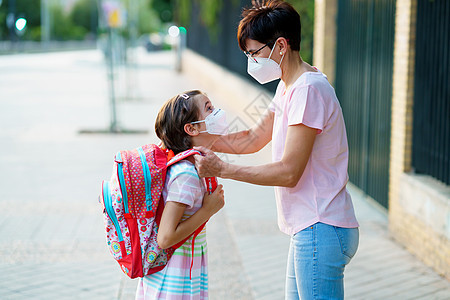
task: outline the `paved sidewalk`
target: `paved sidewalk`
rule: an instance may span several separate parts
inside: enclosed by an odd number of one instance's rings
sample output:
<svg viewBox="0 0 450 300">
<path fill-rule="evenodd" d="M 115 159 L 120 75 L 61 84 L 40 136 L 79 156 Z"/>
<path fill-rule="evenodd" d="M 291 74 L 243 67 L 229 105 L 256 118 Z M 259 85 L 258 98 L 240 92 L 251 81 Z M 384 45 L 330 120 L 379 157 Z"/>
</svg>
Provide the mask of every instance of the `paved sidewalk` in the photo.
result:
<svg viewBox="0 0 450 300">
<path fill-rule="evenodd" d="M 97 200 L 101 180 L 110 177 L 112 157 L 117 150 L 134 148 L 142 144 L 157 141 L 153 131 L 155 116 L 163 102 L 181 91 L 200 87 L 210 95 L 216 106 L 226 108 L 232 118 L 240 114 L 239 109 L 226 104 L 224 95 L 216 95 L 202 84 L 173 71 L 173 53 L 139 54 L 140 66 L 132 73 L 119 69 L 117 75 L 120 84 L 118 90 L 119 96 L 133 99 L 119 101 L 118 114 L 121 125 L 127 129 L 147 129 L 150 133 L 141 135 L 78 134 L 81 129 L 105 129 L 109 123 L 106 73 L 101 54 L 97 50 L 61 53 L 0 56 L 0 299 L 133 299 L 137 280 L 129 280 L 118 268 L 106 249 L 101 213 Z M 285 267 L 289 238 L 278 231 L 273 191 L 271 187 L 259 187 L 224 179 L 227 206 L 208 223 L 208 230 L 210 299 L 283 299 Z M 346 271 L 346 299 L 449 299 L 450 283 L 437 275 L 390 239 L 387 229 L 387 219 L 384 213 L 377 210 L 354 188 L 350 186 L 361 228 L 361 239 L 359 251 Z M 223 158 L 242 164 L 256 164 L 270 161 L 270 149 L 266 148 L 260 153 L 249 156 L 228 156 Z"/>
</svg>

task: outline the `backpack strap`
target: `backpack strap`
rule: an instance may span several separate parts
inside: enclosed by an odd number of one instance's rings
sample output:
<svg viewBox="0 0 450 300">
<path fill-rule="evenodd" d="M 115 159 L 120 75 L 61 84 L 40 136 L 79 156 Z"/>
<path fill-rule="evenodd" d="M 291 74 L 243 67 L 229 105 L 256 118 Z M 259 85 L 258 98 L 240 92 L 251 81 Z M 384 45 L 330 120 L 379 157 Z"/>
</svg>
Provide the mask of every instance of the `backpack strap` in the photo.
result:
<svg viewBox="0 0 450 300">
<path fill-rule="evenodd" d="M 192 149 L 188 149 L 190 150 L 183 151 L 172 157 L 171 157 L 170 153 L 168 157 L 167 167 L 168 167 L 188 157 L 196 154 L 199 155 L 203 155 L 200 151 Z M 217 181 L 216 177 L 205 177 L 206 185 L 209 194 L 213 193 L 217 186 Z M 171 150 L 170 149 L 169 153 L 171 152 Z M 173 156 L 173 151 L 172 154 Z"/>
<path fill-rule="evenodd" d="M 202 155 L 202 154 L 200 151 L 192 149 L 190 149 L 179 153 L 171 158 L 170 159 L 170 154 L 168 157 L 169 161 L 167 163 L 167 167 L 168 167 L 190 156 L 195 155 L 195 154 Z M 171 149 L 169 152 L 170 153 Z"/>
</svg>

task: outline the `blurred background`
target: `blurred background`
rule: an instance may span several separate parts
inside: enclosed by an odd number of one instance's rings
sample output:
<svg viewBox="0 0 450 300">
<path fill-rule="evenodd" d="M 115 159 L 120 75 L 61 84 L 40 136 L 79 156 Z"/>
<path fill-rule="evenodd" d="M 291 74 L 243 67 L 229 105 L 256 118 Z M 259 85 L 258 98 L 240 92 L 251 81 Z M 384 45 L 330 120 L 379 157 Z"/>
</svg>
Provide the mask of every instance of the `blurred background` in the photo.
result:
<svg viewBox="0 0 450 300">
<path fill-rule="evenodd" d="M 34 0 L 0 0 L 0 54 L 20 52 L 33 52 L 101 48 L 107 55 L 109 38 L 112 42 L 111 46 L 116 54 L 119 63 L 132 63 L 134 55 L 127 55 L 128 51 L 142 46 L 148 51 L 168 50 L 177 46 L 176 38 L 189 32 L 188 47 L 241 75 L 246 75 L 246 58 L 241 52 L 236 43 L 236 30 L 243 7 L 251 7 L 251 1 L 235 0 L 230 1 L 216 0 L 193 1 L 189 0 Z M 312 64 L 313 50 L 314 0 L 290 1 L 302 16 L 302 58 Z M 170 36 L 169 31 L 170 26 L 178 26 L 182 31 L 173 28 Z M 269 91 L 274 89 L 276 83 L 268 85 Z"/>
</svg>

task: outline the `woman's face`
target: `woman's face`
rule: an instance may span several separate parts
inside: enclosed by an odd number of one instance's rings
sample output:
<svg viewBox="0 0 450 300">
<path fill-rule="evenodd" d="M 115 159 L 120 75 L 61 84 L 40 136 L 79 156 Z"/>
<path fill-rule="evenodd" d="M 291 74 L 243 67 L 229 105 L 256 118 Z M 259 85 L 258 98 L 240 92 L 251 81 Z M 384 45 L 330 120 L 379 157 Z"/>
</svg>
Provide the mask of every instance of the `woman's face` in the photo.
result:
<svg viewBox="0 0 450 300">
<path fill-rule="evenodd" d="M 267 44 L 263 44 L 255 40 L 248 39 L 246 44 L 247 48 L 247 51 L 255 57 L 261 57 L 265 58 L 269 57 L 270 53 L 272 50 Z M 272 53 L 273 57 L 274 53 Z"/>
<path fill-rule="evenodd" d="M 273 53 L 272 50 L 267 44 L 264 44 L 255 40 L 249 39 L 248 38 L 246 42 L 246 47 L 248 53 L 253 57 L 267 58 L 269 57 L 271 52 L 272 52 L 271 59 L 278 63 L 281 59 L 281 57 L 278 52 L 279 52 L 279 49 L 274 49 Z M 274 48 L 275 47 L 280 47 L 275 43 Z"/>
<path fill-rule="evenodd" d="M 266 58 L 269 56 L 271 50 L 268 46 L 257 41 L 256 40 L 248 39 L 246 43 L 246 48 L 248 53 L 249 52 L 251 56 L 255 57 L 259 57 Z"/>
</svg>

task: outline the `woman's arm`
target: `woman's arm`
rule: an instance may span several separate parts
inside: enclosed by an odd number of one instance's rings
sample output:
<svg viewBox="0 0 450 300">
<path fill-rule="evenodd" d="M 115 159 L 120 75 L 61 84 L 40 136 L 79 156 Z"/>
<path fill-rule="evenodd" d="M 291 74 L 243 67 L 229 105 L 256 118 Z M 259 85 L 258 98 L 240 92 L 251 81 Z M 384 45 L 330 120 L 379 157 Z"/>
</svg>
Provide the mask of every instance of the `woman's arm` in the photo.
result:
<svg viewBox="0 0 450 300">
<path fill-rule="evenodd" d="M 198 172 L 201 177 L 210 176 L 217 176 L 259 185 L 293 187 L 297 184 L 302 175 L 311 154 L 317 132 L 317 130 L 301 124 L 288 127 L 283 157 L 280 161 L 258 166 L 242 166 L 225 163 L 218 158 L 212 151 L 202 147 L 196 149 L 206 154 L 205 156 L 195 155 L 196 167 Z"/>
<path fill-rule="evenodd" d="M 157 240 L 158 244 L 162 249 L 166 249 L 178 243 L 194 232 L 199 227 L 209 219 L 213 215 L 219 211 L 224 205 L 224 193 L 222 184 L 218 186 L 212 195 L 205 194 L 203 201 L 203 205 L 200 209 L 187 219 L 181 222 L 186 206 L 187 205 L 180 203 L 171 201 L 167 202 L 164 208 L 157 236 Z"/>
<path fill-rule="evenodd" d="M 274 117 L 274 113 L 267 109 L 266 111 L 257 123 L 250 129 L 230 134 L 223 136 L 214 143 L 212 150 L 218 152 L 236 154 L 246 154 L 258 152 L 260 150 L 271 141 Z"/>
</svg>

